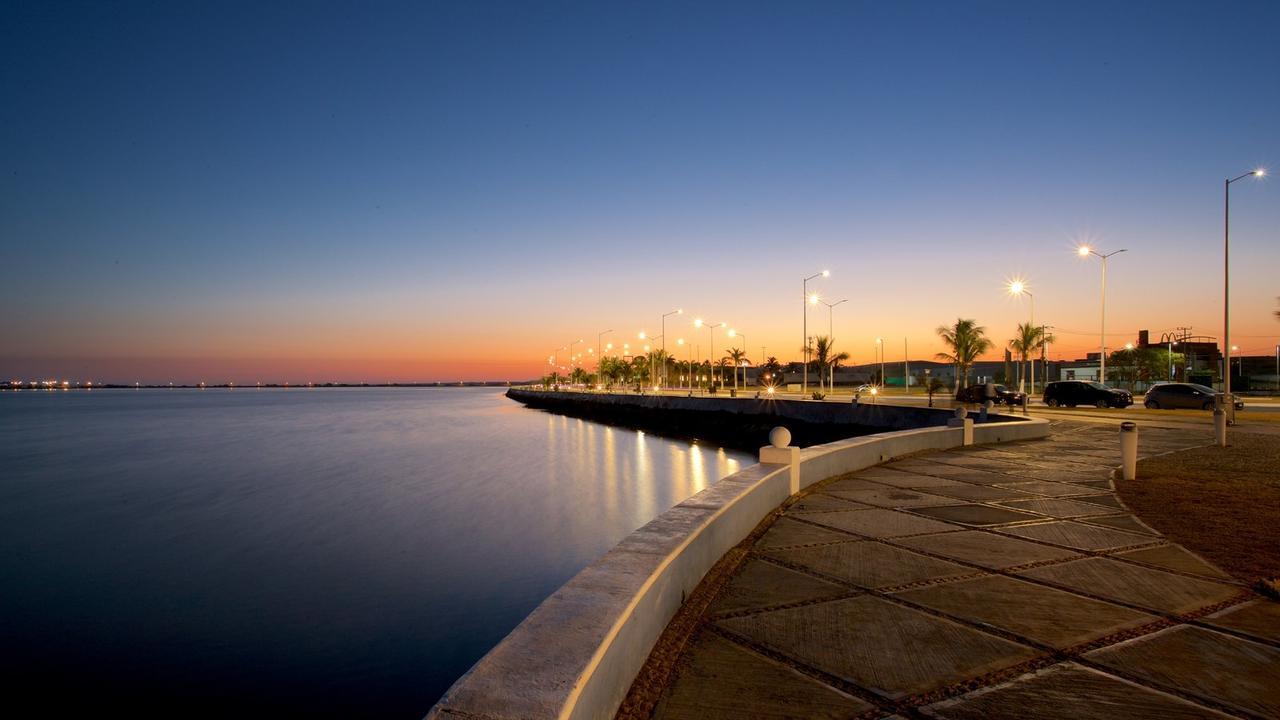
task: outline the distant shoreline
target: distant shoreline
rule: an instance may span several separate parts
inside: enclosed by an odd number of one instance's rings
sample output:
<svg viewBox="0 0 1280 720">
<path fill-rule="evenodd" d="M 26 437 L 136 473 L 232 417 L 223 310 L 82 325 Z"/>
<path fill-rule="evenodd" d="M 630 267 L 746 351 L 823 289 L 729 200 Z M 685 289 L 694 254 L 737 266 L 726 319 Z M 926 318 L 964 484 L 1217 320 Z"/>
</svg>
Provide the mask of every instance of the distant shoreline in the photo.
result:
<svg viewBox="0 0 1280 720">
<path fill-rule="evenodd" d="M 530 379 L 519 381 L 468 381 L 446 382 L 392 383 L 272 383 L 238 384 L 231 383 L 211 384 L 204 383 L 192 384 L 118 384 L 114 383 L 72 384 L 30 383 L 21 384 L 7 383 L 0 385 L 0 391 L 57 391 L 80 390 L 121 389 L 302 389 L 329 388 L 428 388 L 505 387 L 531 384 Z"/>
</svg>

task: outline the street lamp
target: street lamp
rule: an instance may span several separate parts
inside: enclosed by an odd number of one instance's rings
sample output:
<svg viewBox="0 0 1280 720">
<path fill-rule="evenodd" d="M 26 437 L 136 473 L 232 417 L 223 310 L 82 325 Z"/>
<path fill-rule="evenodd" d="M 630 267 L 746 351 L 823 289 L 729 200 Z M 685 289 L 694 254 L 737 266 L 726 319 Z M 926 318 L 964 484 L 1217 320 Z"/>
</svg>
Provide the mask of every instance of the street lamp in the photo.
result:
<svg viewBox="0 0 1280 720">
<path fill-rule="evenodd" d="M 1007 289 L 1011 296 L 1022 296 L 1024 295 L 1030 299 L 1030 316 L 1029 327 L 1034 328 L 1034 296 L 1027 288 L 1025 282 L 1019 279 L 1014 279 L 1008 283 Z M 1035 385 L 1034 380 L 1034 356 L 1030 355 L 1029 391 L 1028 396 L 1034 394 Z"/>
<path fill-rule="evenodd" d="M 678 308 L 661 316 L 662 333 L 661 337 L 663 341 L 662 343 L 662 347 L 664 358 L 663 375 L 663 384 L 666 385 L 666 364 L 665 341 L 665 318 L 672 315 L 683 315 L 683 309 Z"/>
<path fill-rule="evenodd" d="M 877 354 L 880 366 L 879 382 L 876 384 L 882 387 L 885 385 L 884 360 L 883 347 L 883 337 L 876 337 Z"/>
<path fill-rule="evenodd" d="M 597 385 L 603 385 L 603 376 L 601 371 L 601 367 L 603 358 L 603 349 L 602 340 L 603 336 L 614 331 L 611 329 L 598 333 L 597 366 Z M 610 350 L 612 346 L 610 343 Z"/>
<path fill-rule="evenodd" d="M 828 355 L 834 354 L 832 348 L 834 339 L 833 330 L 833 308 L 848 301 L 848 299 L 843 299 L 834 303 L 821 302 L 828 307 L 829 313 Z M 829 369 L 829 387 L 831 392 L 834 392 L 834 363 Z"/>
<path fill-rule="evenodd" d="M 695 327 L 706 327 L 709 332 L 710 344 L 709 355 L 711 386 L 714 390 L 715 378 L 714 341 L 714 329 L 726 326 L 723 322 L 714 325 L 706 323 L 700 318 L 695 320 Z"/>
<path fill-rule="evenodd" d="M 741 337 L 742 349 L 745 356 L 746 352 L 746 343 L 745 334 L 744 334 L 732 328 L 728 330 L 727 335 L 730 338 Z M 735 362 L 734 376 L 735 384 L 735 388 L 737 387 L 738 367 Z M 746 384 L 745 368 L 742 374 L 744 387 Z"/>
<path fill-rule="evenodd" d="M 1100 311 L 1100 347 L 1101 351 L 1100 360 L 1099 382 L 1105 384 L 1106 378 L 1105 309 L 1106 292 L 1107 258 L 1127 251 L 1127 249 L 1120 249 L 1107 254 L 1100 253 L 1088 245 L 1082 245 L 1077 248 L 1078 257 L 1087 258 L 1092 255 L 1100 258 L 1102 263 Z"/>
<path fill-rule="evenodd" d="M 810 295 L 807 289 L 807 282 L 818 277 L 828 278 L 830 274 L 828 269 L 821 272 L 805 278 L 802 284 L 803 292 L 802 298 L 803 326 L 802 336 L 804 352 L 802 389 L 802 396 L 807 393 L 807 377 L 809 354 L 809 341 L 807 331 L 807 316 L 808 306 L 817 304 L 819 298 L 815 295 Z"/>
<path fill-rule="evenodd" d="M 1232 183 L 1247 177 L 1256 177 L 1260 178 L 1265 176 L 1265 170 L 1258 168 L 1234 178 L 1224 180 L 1224 322 L 1223 343 L 1225 349 L 1230 347 L 1229 285 L 1229 209 L 1230 187 Z M 1224 370 L 1223 401 L 1229 424 L 1234 423 L 1234 403 L 1231 395 L 1230 372 L 1230 349 L 1225 354 Z"/>
</svg>

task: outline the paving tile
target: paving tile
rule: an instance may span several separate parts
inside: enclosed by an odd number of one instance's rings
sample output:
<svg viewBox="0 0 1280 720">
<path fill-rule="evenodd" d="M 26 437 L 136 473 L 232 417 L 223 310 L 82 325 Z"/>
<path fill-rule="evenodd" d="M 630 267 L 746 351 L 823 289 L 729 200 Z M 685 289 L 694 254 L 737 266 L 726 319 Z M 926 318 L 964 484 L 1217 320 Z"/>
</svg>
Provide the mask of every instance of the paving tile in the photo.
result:
<svg viewBox="0 0 1280 720">
<path fill-rule="evenodd" d="M 1017 664 L 1038 655 L 1035 650 L 871 595 L 718 621 L 720 627 L 812 667 L 892 699 L 928 691 Z"/>
<path fill-rule="evenodd" d="M 1091 492 L 1092 488 L 1085 488 L 1052 481 L 1037 480 L 1035 481 L 1018 481 L 999 484 L 1002 487 L 1045 496 L 1061 496 L 1085 494 Z"/>
<path fill-rule="evenodd" d="M 1100 638 L 1115 632 L 1157 621 L 1156 616 L 1123 607 L 1003 576 L 985 576 L 977 579 L 958 581 L 900 592 L 897 596 L 956 617 L 990 626 L 1061 649 Z"/>
<path fill-rule="evenodd" d="M 913 508 L 914 512 L 949 521 L 971 525 L 987 526 L 1015 522 L 1040 519 L 1041 516 L 1009 509 L 977 504 L 965 504 L 936 507 Z"/>
<path fill-rule="evenodd" d="M 767 556 L 861 587 L 872 588 L 899 586 L 920 581 L 959 576 L 976 572 L 972 569 L 873 541 L 856 542 L 783 550 L 768 551 Z"/>
<path fill-rule="evenodd" d="M 1159 533 L 1138 520 L 1131 515 L 1126 514 L 1101 517 L 1090 517 L 1082 521 L 1084 522 L 1096 525 L 1102 525 L 1132 532 L 1151 535 L 1159 535 Z"/>
<path fill-rule="evenodd" d="M 959 527 L 897 511 L 880 508 L 832 513 L 825 513 L 808 517 L 809 521 L 870 537 L 883 538 L 960 530 Z"/>
<path fill-rule="evenodd" d="M 1168 569 L 1219 579 L 1230 579 L 1229 575 L 1178 545 L 1170 545 L 1118 553 L 1114 557 L 1132 560 Z"/>
<path fill-rule="evenodd" d="M 959 483 L 955 485 L 943 487 L 932 488 L 931 492 L 937 494 L 964 500 L 983 501 L 1013 499 L 1026 499 L 1036 497 L 1023 492 L 1001 487 L 968 483 Z"/>
<path fill-rule="evenodd" d="M 1280 717 L 1280 649 L 1197 627 L 1183 625 L 1087 654 L 1088 658 L 1104 665 L 1163 686 L 1228 704 L 1240 710 L 1268 717 Z"/>
<path fill-rule="evenodd" d="M 1280 642 L 1280 603 L 1264 598 L 1228 608 L 1203 619 L 1208 624 L 1237 631 L 1275 642 Z"/>
<path fill-rule="evenodd" d="M 1165 693 L 1072 663 L 1063 663 L 1018 678 L 1010 682 L 984 689 L 923 708 L 925 715 L 952 720 L 1058 720 L 1063 717 L 1078 720 L 1222 720 L 1230 716 Z"/>
<path fill-rule="evenodd" d="M 797 502 L 787 510 L 787 514 L 796 513 L 820 512 L 857 509 L 871 507 L 833 496 L 814 493 Z"/>
<path fill-rule="evenodd" d="M 848 595 L 851 591 L 841 586 L 758 559 L 750 558 L 743 565 L 738 572 L 720 592 L 710 606 L 708 612 L 718 614 L 819 599 L 831 599 Z"/>
<path fill-rule="evenodd" d="M 656 708 L 653 717 L 665 720 L 696 720 L 706 718 L 730 720 L 747 717 L 771 718 L 777 720 L 812 718 L 845 718 L 873 709 L 870 703 L 838 691 L 808 676 L 709 632 L 703 632 L 695 639 L 682 659 L 675 676 Z"/>
<path fill-rule="evenodd" d="M 1088 558 L 1021 571 L 1018 575 L 1042 580 L 1104 598 L 1172 614 L 1179 614 L 1227 600 L 1239 594 L 1239 588 L 1207 580 L 1202 580 L 1119 562 L 1106 558 Z"/>
<path fill-rule="evenodd" d="M 1113 493 L 1109 493 L 1104 494 L 1081 496 L 1073 498 L 1080 501 L 1086 502 L 1114 509 L 1127 510 Z"/>
<path fill-rule="evenodd" d="M 855 540 L 847 534 L 838 533 L 785 517 L 781 517 L 773 525 L 755 544 L 756 549 L 765 550 L 774 548 Z"/>
<path fill-rule="evenodd" d="M 916 491 L 882 486 L 876 489 L 857 490 L 848 492 L 833 490 L 828 491 L 829 494 L 874 506 L 891 508 L 900 507 L 919 507 L 933 505 L 953 504 L 955 501 L 949 498 Z"/>
<path fill-rule="evenodd" d="M 1065 559 L 1077 555 L 1073 551 L 1030 542 L 991 533 L 973 530 L 959 532 L 894 539 L 892 543 L 993 569 L 1000 569 L 1043 561 Z"/>
<path fill-rule="evenodd" d="M 932 489 L 966 484 L 960 481 L 941 477 L 896 471 L 885 471 L 892 472 L 893 476 L 876 476 L 871 479 L 880 484 L 901 488 L 925 488 Z"/>
<path fill-rule="evenodd" d="M 834 491 L 846 492 L 867 490 L 878 491 L 882 491 L 886 489 L 884 484 L 873 480 L 856 477 L 848 477 L 824 485 L 819 488 L 819 492 L 826 493 L 830 493 Z"/>
<path fill-rule="evenodd" d="M 1010 501 L 1004 501 L 996 503 L 1001 506 L 1061 518 L 1097 515 L 1103 515 L 1114 512 L 1110 509 L 1072 499 L 1054 498 L 1045 498 Z"/>
<path fill-rule="evenodd" d="M 1087 525 L 1071 521 L 1055 521 L 1044 523 L 1005 528 L 1001 531 L 1022 537 L 1084 550 L 1097 551 L 1143 544 L 1154 540 L 1150 536 L 1134 534 L 1118 530 Z"/>
</svg>

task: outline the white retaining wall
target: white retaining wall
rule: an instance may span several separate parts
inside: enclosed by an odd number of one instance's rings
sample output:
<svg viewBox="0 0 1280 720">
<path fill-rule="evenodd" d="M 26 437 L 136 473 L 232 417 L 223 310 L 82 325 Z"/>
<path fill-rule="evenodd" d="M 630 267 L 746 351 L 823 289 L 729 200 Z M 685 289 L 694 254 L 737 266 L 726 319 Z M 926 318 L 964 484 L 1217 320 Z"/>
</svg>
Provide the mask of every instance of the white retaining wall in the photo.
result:
<svg viewBox="0 0 1280 720">
<path fill-rule="evenodd" d="M 612 719 L 653 647 L 684 600 L 725 553 L 746 538 L 761 520 L 790 497 L 790 467 L 759 463 L 723 479 L 646 524 L 562 586 L 452 686 L 426 717 L 435 719 L 483 717 L 495 720 Z M 955 447 L 963 443 L 961 428 L 926 428 L 865 436 L 803 449 L 800 453 L 800 487 L 923 450 Z M 1033 420 L 975 427 L 976 443 L 1002 442 L 1048 436 L 1048 421 Z"/>
</svg>

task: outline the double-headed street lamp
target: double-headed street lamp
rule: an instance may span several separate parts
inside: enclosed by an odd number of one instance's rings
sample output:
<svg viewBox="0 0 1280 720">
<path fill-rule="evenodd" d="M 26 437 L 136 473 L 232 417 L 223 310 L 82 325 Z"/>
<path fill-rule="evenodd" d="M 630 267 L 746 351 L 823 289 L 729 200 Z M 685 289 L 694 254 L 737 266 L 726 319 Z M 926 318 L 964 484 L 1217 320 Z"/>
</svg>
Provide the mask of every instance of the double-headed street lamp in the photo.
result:
<svg viewBox="0 0 1280 720">
<path fill-rule="evenodd" d="M 1229 212 L 1230 184 L 1247 177 L 1256 177 L 1260 178 L 1265 176 L 1265 170 L 1259 168 L 1238 176 L 1224 181 L 1224 329 L 1223 333 L 1224 363 L 1223 401 L 1228 423 L 1234 423 L 1234 403 L 1231 395 L 1230 372 L 1230 330 L 1229 297 Z"/>
<path fill-rule="evenodd" d="M 656 367 L 656 362 L 653 353 L 649 352 L 649 345 L 645 345 L 645 351 L 648 356 L 650 364 L 650 379 L 654 384 L 655 390 L 659 388 Z M 645 331 L 641 331 L 638 336 L 640 340 L 661 340 L 664 348 L 665 346 L 665 332 L 661 335 L 657 337 L 648 336 Z"/>
<path fill-rule="evenodd" d="M 1128 251 L 1124 248 L 1105 254 L 1099 252 L 1087 245 L 1082 245 L 1077 248 L 1078 257 L 1087 258 L 1092 255 L 1100 258 L 1102 262 L 1100 316 L 1101 314 L 1100 341 L 1100 361 L 1099 382 L 1105 384 L 1106 380 L 1106 355 L 1105 332 L 1105 306 L 1106 294 L 1107 258 Z"/>
<path fill-rule="evenodd" d="M 1025 282 L 1019 279 L 1015 279 L 1008 284 L 1007 289 L 1010 295 L 1015 297 L 1024 295 L 1030 299 L 1030 316 L 1029 327 L 1034 328 L 1034 296 L 1027 288 Z M 1028 395 L 1034 394 L 1035 383 L 1034 380 L 1034 356 L 1030 354 L 1030 366 L 1029 389 Z"/>
<path fill-rule="evenodd" d="M 712 324 L 706 323 L 699 317 L 694 323 L 695 327 L 705 327 L 709 330 L 710 345 L 709 354 L 711 386 L 714 390 L 715 378 L 714 341 L 714 329 L 725 326 L 725 323 Z"/>
<path fill-rule="evenodd" d="M 819 302 L 817 295 L 809 295 L 806 282 L 819 277 L 827 278 L 831 275 L 828 269 L 821 272 L 805 278 L 802 284 L 803 292 L 802 308 L 803 314 L 803 330 L 802 334 L 804 353 L 802 395 L 807 394 L 807 376 L 809 357 L 809 337 L 807 333 L 807 309 L 809 305 L 815 305 Z"/>
</svg>

